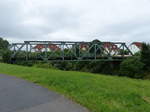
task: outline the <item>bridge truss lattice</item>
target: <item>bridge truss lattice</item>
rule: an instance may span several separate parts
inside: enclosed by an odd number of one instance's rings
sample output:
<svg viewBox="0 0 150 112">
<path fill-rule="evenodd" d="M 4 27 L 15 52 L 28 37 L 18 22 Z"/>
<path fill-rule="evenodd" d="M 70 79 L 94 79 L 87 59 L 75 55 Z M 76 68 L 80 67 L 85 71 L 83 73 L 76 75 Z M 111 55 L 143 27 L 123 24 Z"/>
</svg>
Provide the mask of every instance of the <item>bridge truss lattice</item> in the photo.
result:
<svg viewBox="0 0 150 112">
<path fill-rule="evenodd" d="M 93 60 L 98 61 L 119 61 L 125 58 L 133 55 L 129 48 L 127 47 L 126 43 L 122 42 L 101 42 L 97 41 L 87 42 L 83 42 L 65 41 L 24 41 L 24 43 L 14 43 L 10 46 L 10 50 L 13 52 L 11 56 L 12 60 L 32 60 L 57 61 L 89 61 Z"/>
</svg>

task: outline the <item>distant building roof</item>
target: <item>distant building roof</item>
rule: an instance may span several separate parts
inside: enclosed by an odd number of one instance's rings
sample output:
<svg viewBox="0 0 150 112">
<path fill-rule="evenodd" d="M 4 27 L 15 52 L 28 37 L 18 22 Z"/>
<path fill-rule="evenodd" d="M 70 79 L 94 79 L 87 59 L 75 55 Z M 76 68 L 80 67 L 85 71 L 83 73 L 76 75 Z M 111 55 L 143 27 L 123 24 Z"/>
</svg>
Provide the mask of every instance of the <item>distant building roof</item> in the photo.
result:
<svg viewBox="0 0 150 112">
<path fill-rule="evenodd" d="M 48 45 L 48 48 L 53 51 L 56 50 L 60 50 L 60 49 L 57 45 L 51 44 L 52 45 Z M 39 44 L 38 44 L 33 48 L 36 49 L 39 51 L 40 51 L 45 48 L 45 45 Z"/>
<path fill-rule="evenodd" d="M 137 48 L 142 49 L 142 42 L 134 42 L 130 45 L 135 45 Z"/>
<path fill-rule="evenodd" d="M 110 50 L 118 50 L 118 46 L 110 42 L 105 42 L 103 45 L 104 47 Z"/>
</svg>

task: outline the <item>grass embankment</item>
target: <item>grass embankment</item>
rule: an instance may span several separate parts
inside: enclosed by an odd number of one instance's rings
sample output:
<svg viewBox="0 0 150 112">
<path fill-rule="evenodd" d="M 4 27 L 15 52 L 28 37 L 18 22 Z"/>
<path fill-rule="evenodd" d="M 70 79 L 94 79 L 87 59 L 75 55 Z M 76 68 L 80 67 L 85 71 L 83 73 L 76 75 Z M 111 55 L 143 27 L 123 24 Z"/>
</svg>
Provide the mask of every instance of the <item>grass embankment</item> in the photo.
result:
<svg viewBox="0 0 150 112">
<path fill-rule="evenodd" d="M 69 71 L 64 71 L 48 69 L 35 68 L 31 67 L 25 67 L 13 65 L 4 64 L 0 63 L 0 73 L 2 74 L 6 74 L 16 76 L 33 82 L 49 88 L 50 89 L 59 92 L 81 104 L 86 107 L 93 112 L 150 112 L 150 81 L 137 80 L 133 79 L 119 77 L 113 76 L 95 75 L 90 73 L 86 73 Z"/>
</svg>

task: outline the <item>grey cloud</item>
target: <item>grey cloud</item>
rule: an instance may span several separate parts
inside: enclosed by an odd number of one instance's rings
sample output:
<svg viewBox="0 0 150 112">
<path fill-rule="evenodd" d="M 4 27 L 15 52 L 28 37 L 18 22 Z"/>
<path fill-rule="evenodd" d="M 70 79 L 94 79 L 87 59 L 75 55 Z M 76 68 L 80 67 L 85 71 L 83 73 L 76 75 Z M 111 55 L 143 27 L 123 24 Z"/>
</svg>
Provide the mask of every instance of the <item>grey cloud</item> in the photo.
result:
<svg viewBox="0 0 150 112">
<path fill-rule="evenodd" d="M 48 0 L 43 1 L 39 0 L 7 0 L 3 1 L 0 1 L 0 12 L 1 16 L 0 21 L 0 35 L 5 37 L 12 42 L 17 40 L 18 42 L 26 40 L 55 40 L 53 39 L 62 40 L 84 40 L 89 41 L 95 38 L 105 41 L 150 41 L 149 37 L 150 33 L 150 12 L 147 10 L 150 10 L 150 2 L 147 0 L 142 1 L 138 0 L 121 0 L 123 1 L 118 0 L 114 0 L 114 2 L 110 0 L 105 1 L 103 0 L 89 0 L 85 1 L 75 0 L 69 1 L 71 0 L 54 0 L 56 1 Z"/>
<path fill-rule="evenodd" d="M 22 13 L 18 11 L 20 9 L 18 9 L 14 6 L 10 6 L 12 7 L 10 8 L 14 10 L 8 10 L 6 9 L 5 5 L 1 4 L 1 5 L 5 6 L 2 8 L 7 10 L 2 13 L 6 12 L 5 13 L 3 19 L 0 23 L 0 30 L 3 34 L 2 35 L 11 37 L 11 36 L 17 40 L 31 40 L 35 39 L 36 40 L 41 38 L 42 36 L 47 34 L 56 32 L 63 29 L 70 29 L 77 28 L 79 25 L 78 19 L 79 15 L 75 14 L 68 10 L 64 8 L 60 8 L 58 9 L 57 7 L 52 9 L 47 9 L 45 12 L 45 8 L 43 11 L 42 9 L 39 11 L 38 12 L 34 18 L 39 18 L 37 17 L 44 19 L 41 21 L 44 21 L 44 24 L 40 25 L 41 26 L 30 24 L 21 24 L 25 21 L 28 21 L 28 18 L 22 18 Z M 34 10 L 31 15 L 33 14 L 34 16 Z M 48 12 L 47 10 L 49 10 Z M 30 21 L 30 18 L 29 19 Z"/>
<path fill-rule="evenodd" d="M 106 26 L 102 32 L 103 32 L 103 36 L 106 37 L 104 36 L 108 37 L 107 36 L 112 40 L 114 39 L 115 40 L 119 39 L 117 40 L 128 41 L 146 41 L 144 42 L 149 41 L 150 43 L 150 20 L 148 18 L 146 19 L 143 18 L 143 19 L 127 21 L 127 22 L 120 23 Z"/>
<path fill-rule="evenodd" d="M 12 35 L 12 37 L 17 35 L 18 34 L 18 30 L 20 30 L 20 27 L 19 26 L 22 19 L 21 11 L 20 2 L 16 0 L 4 0 L 6 1 L 1 1 L 0 4 L 0 12 L 1 16 L 0 19 L 0 35 L 5 36 L 11 37 Z"/>
</svg>

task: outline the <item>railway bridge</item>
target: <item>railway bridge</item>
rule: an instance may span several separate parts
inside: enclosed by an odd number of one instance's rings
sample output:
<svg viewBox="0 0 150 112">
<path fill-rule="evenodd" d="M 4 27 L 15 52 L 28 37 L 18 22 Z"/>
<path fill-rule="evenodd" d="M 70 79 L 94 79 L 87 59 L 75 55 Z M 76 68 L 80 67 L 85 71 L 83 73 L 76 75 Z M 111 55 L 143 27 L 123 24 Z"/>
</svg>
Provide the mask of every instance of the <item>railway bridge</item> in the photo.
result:
<svg viewBox="0 0 150 112">
<path fill-rule="evenodd" d="M 14 60 L 34 60 L 53 61 L 121 61 L 125 58 L 132 56 L 133 56 L 133 54 L 127 45 L 123 42 L 102 42 L 98 40 L 95 40 L 90 42 L 79 41 L 81 42 L 75 41 L 25 41 L 22 43 L 12 43 L 10 47 L 10 49 L 12 52 L 11 59 Z"/>
</svg>

